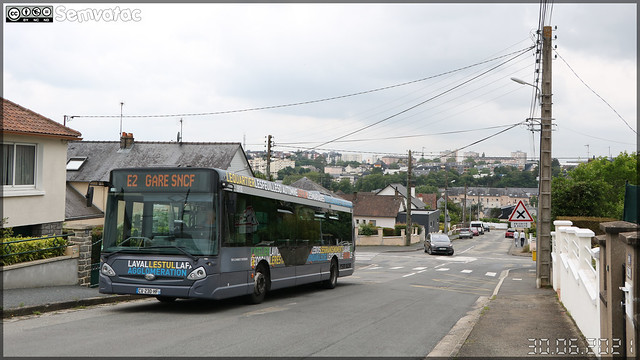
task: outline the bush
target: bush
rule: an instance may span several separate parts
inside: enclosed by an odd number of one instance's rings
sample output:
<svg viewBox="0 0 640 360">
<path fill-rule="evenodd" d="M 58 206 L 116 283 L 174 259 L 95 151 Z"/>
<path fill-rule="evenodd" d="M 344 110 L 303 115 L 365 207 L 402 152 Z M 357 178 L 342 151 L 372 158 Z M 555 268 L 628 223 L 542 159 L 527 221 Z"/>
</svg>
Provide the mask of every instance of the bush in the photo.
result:
<svg viewBox="0 0 640 360">
<path fill-rule="evenodd" d="M 395 236 L 395 229 L 391 228 L 383 228 L 383 236 L 387 237 L 390 236 Z"/>
<path fill-rule="evenodd" d="M 555 220 L 567 220 L 572 221 L 573 226 L 581 228 L 586 228 L 591 230 L 597 235 L 602 235 L 605 233 L 600 228 L 600 223 L 615 221 L 618 221 L 618 219 L 610 218 L 598 217 L 576 216 L 558 216 Z"/>
<path fill-rule="evenodd" d="M 17 237 L 2 239 L 0 250 L 0 265 L 4 266 L 24 262 L 55 257 L 64 255 L 68 243 L 67 239 L 60 237 L 53 237 L 46 239 L 38 239 L 30 240 Z M 11 241 L 28 240 L 23 242 L 10 243 Z"/>
<path fill-rule="evenodd" d="M 379 229 L 374 225 L 370 223 L 365 223 L 367 224 L 360 224 L 358 234 L 361 235 L 369 236 L 378 234 L 377 233 L 377 229 Z"/>
</svg>

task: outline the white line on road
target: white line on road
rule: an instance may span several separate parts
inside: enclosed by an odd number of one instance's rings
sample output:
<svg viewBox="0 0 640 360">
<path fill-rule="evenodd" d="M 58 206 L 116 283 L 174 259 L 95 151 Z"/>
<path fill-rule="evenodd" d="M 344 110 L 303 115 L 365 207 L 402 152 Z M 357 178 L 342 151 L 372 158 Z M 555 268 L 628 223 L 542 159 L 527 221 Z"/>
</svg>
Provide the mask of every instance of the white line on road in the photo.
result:
<svg viewBox="0 0 640 360">
<path fill-rule="evenodd" d="M 395 266 L 397 267 L 392 267 L 389 269 L 394 270 L 405 268 L 402 266 Z"/>
<path fill-rule="evenodd" d="M 447 268 L 440 268 L 436 269 L 436 271 L 448 271 L 451 269 Z"/>
<path fill-rule="evenodd" d="M 411 270 L 417 270 L 415 271 L 419 270 L 423 270 L 427 268 L 428 267 L 416 267 Z"/>
<path fill-rule="evenodd" d="M 415 273 L 411 273 L 401 276 L 403 277 L 407 277 L 415 275 L 417 273 L 413 272 Z"/>
<path fill-rule="evenodd" d="M 462 270 L 461 273 L 472 273 L 473 271 L 474 270 L 464 269 L 466 270 Z"/>
<path fill-rule="evenodd" d="M 487 276 L 494 277 L 498 274 L 494 272 L 487 272 L 485 275 Z"/>
</svg>

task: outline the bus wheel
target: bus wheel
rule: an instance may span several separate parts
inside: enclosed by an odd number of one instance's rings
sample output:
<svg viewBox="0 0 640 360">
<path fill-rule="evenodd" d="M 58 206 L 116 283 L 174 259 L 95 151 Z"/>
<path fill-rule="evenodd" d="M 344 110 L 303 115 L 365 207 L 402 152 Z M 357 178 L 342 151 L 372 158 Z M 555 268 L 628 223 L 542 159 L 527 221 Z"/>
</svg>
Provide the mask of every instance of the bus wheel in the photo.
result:
<svg viewBox="0 0 640 360">
<path fill-rule="evenodd" d="M 332 289 L 336 287 L 337 283 L 338 273 L 338 264 L 336 259 L 335 258 L 331 260 L 330 271 L 330 275 L 329 279 L 324 281 L 324 287 L 328 289 Z"/>
<path fill-rule="evenodd" d="M 261 303 L 264 299 L 268 288 L 268 274 L 265 270 L 263 266 L 259 266 L 256 270 L 254 276 L 254 286 L 253 291 L 250 296 L 250 299 L 253 304 L 257 304 Z"/>
<path fill-rule="evenodd" d="M 164 303 L 173 303 L 176 299 L 176 297 L 158 296 L 157 295 L 156 299 L 161 302 Z"/>
</svg>

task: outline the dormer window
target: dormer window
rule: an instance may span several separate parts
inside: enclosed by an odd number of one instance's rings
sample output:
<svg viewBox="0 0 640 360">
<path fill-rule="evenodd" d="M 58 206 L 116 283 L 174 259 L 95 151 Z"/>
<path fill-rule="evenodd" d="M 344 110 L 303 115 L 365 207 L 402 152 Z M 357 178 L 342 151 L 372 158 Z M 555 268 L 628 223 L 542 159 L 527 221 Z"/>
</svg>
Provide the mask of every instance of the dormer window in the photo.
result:
<svg viewBox="0 0 640 360">
<path fill-rule="evenodd" d="M 67 163 L 66 168 L 66 170 L 71 171 L 76 171 L 80 169 L 84 163 L 86 161 L 87 157 L 76 157 L 74 158 L 70 158 Z"/>
</svg>

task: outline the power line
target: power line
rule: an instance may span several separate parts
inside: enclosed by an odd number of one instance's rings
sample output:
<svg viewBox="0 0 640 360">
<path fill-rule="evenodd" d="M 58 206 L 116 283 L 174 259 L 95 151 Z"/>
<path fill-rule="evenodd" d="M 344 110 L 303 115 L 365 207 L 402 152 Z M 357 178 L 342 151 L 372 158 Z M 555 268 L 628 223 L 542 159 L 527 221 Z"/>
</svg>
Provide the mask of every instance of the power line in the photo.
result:
<svg viewBox="0 0 640 360">
<path fill-rule="evenodd" d="M 587 84 L 580 77 L 568 63 L 557 51 L 558 50 L 554 50 L 555 52 L 558 56 L 567 66 L 573 73 L 583 84 L 586 87 L 601 100 L 624 122 L 633 132 L 637 134 L 637 131 L 633 129 L 621 115 L 603 98 L 597 93 Z"/>
<path fill-rule="evenodd" d="M 143 115 L 127 115 L 121 116 L 128 118 L 153 118 L 176 117 L 221 115 L 226 114 L 265 110 L 305 105 L 357 96 L 408 85 L 428 80 L 467 69 L 477 66 L 522 52 L 530 50 L 533 47 L 523 49 L 489 59 L 470 65 L 438 74 L 423 78 L 393 85 L 383 87 L 354 93 L 326 98 L 286 104 L 268 106 L 251 108 L 231 110 L 213 112 L 195 113 L 169 114 Z M 71 115 L 70 118 L 108 118 L 121 117 L 120 115 Z"/>
<path fill-rule="evenodd" d="M 515 59 L 523 54 L 531 48 L 528 48 L 524 51 L 523 51 L 509 59 L 485 71 L 446 90 L 399 112 L 356 130 L 323 143 L 317 146 L 323 146 L 354 134 L 369 128 L 412 110 L 426 103 L 442 96 L 473 81 Z"/>
<path fill-rule="evenodd" d="M 344 140 L 334 141 L 337 143 L 362 142 L 371 141 L 375 141 L 390 140 L 411 138 L 442 135 L 459 134 L 461 133 L 474 132 L 482 130 L 501 128 L 508 126 L 523 124 L 519 122 L 515 124 L 502 125 L 480 128 L 463 130 L 449 131 L 444 132 L 427 134 L 407 135 L 395 136 L 380 138 L 358 139 Z M 280 143 L 277 145 L 293 145 L 308 144 L 308 142 L 289 142 L 285 143 Z"/>
</svg>

